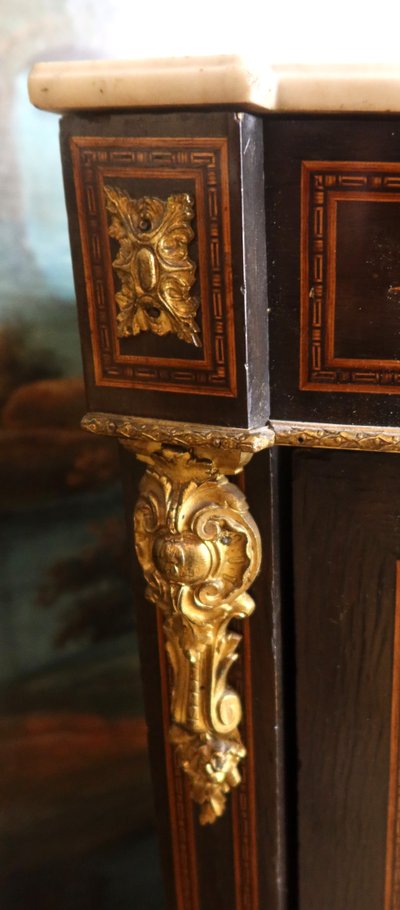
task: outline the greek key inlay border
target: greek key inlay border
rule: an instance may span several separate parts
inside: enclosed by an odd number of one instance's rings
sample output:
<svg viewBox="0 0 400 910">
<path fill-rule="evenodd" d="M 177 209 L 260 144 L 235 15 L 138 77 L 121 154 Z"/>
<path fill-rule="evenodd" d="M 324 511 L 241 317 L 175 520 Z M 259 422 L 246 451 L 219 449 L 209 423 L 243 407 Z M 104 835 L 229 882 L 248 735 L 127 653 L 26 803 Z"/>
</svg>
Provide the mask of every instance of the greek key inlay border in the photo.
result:
<svg viewBox="0 0 400 910">
<path fill-rule="evenodd" d="M 228 143 L 226 137 L 174 138 L 109 138 L 73 136 L 70 141 L 79 217 L 93 351 L 93 362 L 96 386 L 123 387 L 231 397 L 236 397 L 237 387 L 232 279 L 228 162 Z M 200 308 L 204 354 L 202 358 L 164 356 L 162 347 L 157 357 L 123 353 L 115 326 L 115 292 L 103 185 L 113 180 L 134 179 L 138 186 L 138 195 L 143 195 L 140 185 L 143 180 L 154 177 L 157 181 L 192 182 L 195 207 L 193 226 L 198 242 L 198 271 L 200 290 Z"/>
<path fill-rule="evenodd" d="M 334 354 L 335 310 L 337 206 L 347 200 L 353 202 L 381 202 L 400 204 L 400 164 L 395 162 L 321 161 L 303 161 L 301 181 L 301 319 L 300 342 L 300 389 L 323 392 L 357 392 L 381 394 L 400 394 L 400 360 L 357 358 L 339 359 Z"/>
</svg>

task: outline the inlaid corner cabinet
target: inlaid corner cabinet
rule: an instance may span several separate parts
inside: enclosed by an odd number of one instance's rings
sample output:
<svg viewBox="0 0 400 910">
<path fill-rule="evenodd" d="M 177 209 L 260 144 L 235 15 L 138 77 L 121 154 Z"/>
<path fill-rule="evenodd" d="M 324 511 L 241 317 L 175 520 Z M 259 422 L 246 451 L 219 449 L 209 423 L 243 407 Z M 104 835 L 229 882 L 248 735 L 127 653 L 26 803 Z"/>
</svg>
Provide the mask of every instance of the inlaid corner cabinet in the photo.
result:
<svg viewBox="0 0 400 910">
<path fill-rule="evenodd" d="M 120 442 L 151 761 L 167 904 L 170 910 L 400 910 L 400 122 L 397 115 L 323 115 L 258 113 L 218 107 L 201 109 L 97 111 L 65 114 L 61 123 L 62 156 L 88 405 L 83 424 L 89 432 L 114 436 Z"/>
</svg>

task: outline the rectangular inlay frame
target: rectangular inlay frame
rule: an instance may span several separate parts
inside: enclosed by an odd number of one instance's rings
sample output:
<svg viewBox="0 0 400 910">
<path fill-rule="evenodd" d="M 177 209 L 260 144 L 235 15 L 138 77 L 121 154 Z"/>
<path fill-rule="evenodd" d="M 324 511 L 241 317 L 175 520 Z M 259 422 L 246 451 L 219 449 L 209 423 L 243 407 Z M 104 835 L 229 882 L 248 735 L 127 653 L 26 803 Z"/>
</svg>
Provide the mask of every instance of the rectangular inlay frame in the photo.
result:
<svg viewBox="0 0 400 910">
<path fill-rule="evenodd" d="M 137 388 L 236 397 L 237 391 L 229 200 L 228 143 L 225 137 L 190 138 L 142 137 L 109 138 L 73 136 L 70 141 L 83 255 L 83 263 L 92 342 L 94 374 L 96 386 Z M 103 181 L 112 177 L 141 179 L 151 177 L 157 180 L 194 181 L 196 201 L 196 221 L 194 226 L 199 244 L 199 273 L 203 330 L 204 358 L 200 360 L 169 357 L 139 356 L 121 353 L 116 335 L 114 288 L 106 209 L 102 198 Z"/>
<path fill-rule="evenodd" d="M 400 204 L 400 163 L 303 161 L 301 184 L 301 292 L 300 363 L 300 389 L 305 390 L 400 394 L 400 360 L 335 357 L 335 316 L 337 213 L 338 203 L 371 201 Z"/>
</svg>

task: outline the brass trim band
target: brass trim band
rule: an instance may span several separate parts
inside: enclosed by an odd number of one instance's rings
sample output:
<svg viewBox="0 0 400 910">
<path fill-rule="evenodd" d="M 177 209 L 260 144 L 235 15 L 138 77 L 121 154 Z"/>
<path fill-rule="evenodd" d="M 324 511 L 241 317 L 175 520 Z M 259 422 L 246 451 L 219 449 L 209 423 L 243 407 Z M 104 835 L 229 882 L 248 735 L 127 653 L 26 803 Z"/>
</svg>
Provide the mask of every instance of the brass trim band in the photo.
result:
<svg viewBox="0 0 400 910">
<path fill-rule="evenodd" d="M 252 454 L 273 445 L 275 441 L 275 433 L 269 426 L 252 429 L 247 429 L 178 422 L 113 414 L 90 412 L 83 417 L 81 424 L 83 429 L 99 435 L 109 435 L 129 440 L 143 440 L 147 442 L 167 443 L 189 447 L 207 446 L 215 449 L 238 450 Z"/>
<path fill-rule="evenodd" d="M 290 421 L 271 421 L 269 425 L 275 434 L 274 444 L 281 446 L 314 447 L 320 448 L 393 453 L 400 452 L 400 428 L 393 427 L 357 426 L 334 424 L 326 424 Z"/>
<path fill-rule="evenodd" d="M 249 429 L 183 423 L 112 414 L 96 413 L 89 413 L 82 419 L 82 427 L 90 432 L 102 435 L 108 435 L 132 442 L 141 440 L 147 443 L 162 444 L 166 443 L 194 448 L 205 447 L 211 450 L 216 450 L 246 453 L 251 455 L 268 447 L 283 446 L 309 447 L 384 452 L 400 452 L 400 428 L 359 425 L 336 424 L 278 420 L 271 420 L 267 426 Z"/>
</svg>

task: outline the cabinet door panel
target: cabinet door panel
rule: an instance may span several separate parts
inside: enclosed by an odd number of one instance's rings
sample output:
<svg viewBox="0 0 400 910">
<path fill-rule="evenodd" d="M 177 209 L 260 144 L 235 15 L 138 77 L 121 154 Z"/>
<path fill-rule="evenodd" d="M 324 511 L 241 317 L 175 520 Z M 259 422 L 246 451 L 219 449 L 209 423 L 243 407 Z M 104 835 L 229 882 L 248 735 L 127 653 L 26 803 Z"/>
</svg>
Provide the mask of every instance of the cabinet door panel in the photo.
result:
<svg viewBox="0 0 400 910">
<path fill-rule="evenodd" d="M 392 910 L 400 904 L 396 876 L 399 854 L 396 842 L 397 714 L 398 671 L 395 658 L 396 582 L 400 552 L 400 466 L 397 456 L 361 453 L 311 452 L 298 450 L 294 457 L 294 549 L 297 687 L 299 882 L 299 905 L 302 910 Z"/>
<path fill-rule="evenodd" d="M 400 363 L 398 350 L 399 316 L 400 133 L 392 117 L 362 118 L 286 116 L 276 120 L 264 118 L 268 270 L 268 294 L 270 341 L 271 418 L 275 419 L 325 421 L 353 424 L 398 426 L 400 418 Z"/>
</svg>

